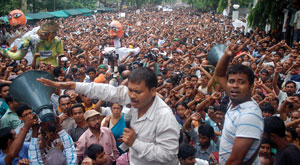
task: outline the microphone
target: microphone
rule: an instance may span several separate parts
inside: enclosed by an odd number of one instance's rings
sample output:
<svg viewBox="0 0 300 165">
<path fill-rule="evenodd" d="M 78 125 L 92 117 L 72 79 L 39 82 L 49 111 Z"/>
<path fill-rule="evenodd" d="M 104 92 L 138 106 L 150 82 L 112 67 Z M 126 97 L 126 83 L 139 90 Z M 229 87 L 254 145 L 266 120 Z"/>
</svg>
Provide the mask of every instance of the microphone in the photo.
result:
<svg viewBox="0 0 300 165">
<path fill-rule="evenodd" d="M 132 118 L 132 116 L 130 112 L 129 112 L 124 115 L 124 116 L 126 128 L 130 128 L 130 122 Z M 129 148 L 125 143 L 122 143 L 119 147 L 122 151 L 126 152 Z"/>
</svg>

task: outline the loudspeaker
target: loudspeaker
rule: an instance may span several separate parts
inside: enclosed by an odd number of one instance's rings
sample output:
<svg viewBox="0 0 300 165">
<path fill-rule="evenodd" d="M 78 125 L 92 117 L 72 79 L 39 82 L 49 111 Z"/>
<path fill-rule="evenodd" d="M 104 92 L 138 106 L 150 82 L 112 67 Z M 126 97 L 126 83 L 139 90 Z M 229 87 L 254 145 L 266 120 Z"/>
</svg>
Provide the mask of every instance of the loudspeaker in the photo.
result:
<svg viewBox="0 0 300 165">
<path fill-rule="evenodd" d="M 209 51 L 207 58 L 207 59 L 210 63 L 211 64 L 214 66 L 216 66 L 218 62 L 224 54 L 226 47 L 227 46 L 219 44 L 215 46 Z"/>
<path fill-rule="evenodd" d="M 31 70 L 33 71 L 28 71 L 19 76 L 15 79 L 13 81 L 11 85 L 10 86 L 10 90 L 9 92 L 13 99 L 20 103 L 26 104 L 27 105 L 31 107 L 34 112 L 38 115 L 39 119 L 43 122 L 54 121 L 55 119 L 55 115 L 54 115 L 52 106 L 50 102 L 50 97 L 53 92 L 54 92 L 54 88 L 46 86 L 35 80 L 39 78 L 43 77 L 47 79 L 54 80 L 54 78 L 50 73 L 43 71 L 36 71 Z"/>
</svg>

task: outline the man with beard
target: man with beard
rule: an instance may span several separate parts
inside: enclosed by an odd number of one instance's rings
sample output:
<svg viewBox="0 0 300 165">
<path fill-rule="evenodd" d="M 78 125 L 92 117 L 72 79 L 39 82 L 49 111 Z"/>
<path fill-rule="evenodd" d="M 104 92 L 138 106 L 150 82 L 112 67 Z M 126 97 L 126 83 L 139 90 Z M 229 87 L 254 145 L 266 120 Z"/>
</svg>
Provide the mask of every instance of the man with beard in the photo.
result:
<svg viewBox="0 0 300 165">
<path fill-rule="evenodd" d="M 293 144 L 292 143 L 288 143 L 285 137 L 285 125 L 283 121 L 278 117 L 276 116 L 271 116 L 273 117 L 269 117 L 264 120 L 264 127 L 265 125 L 264 131 L 264 135 L 263 133 L 264 138 L 268 139 L 270 143 L 272 148 L 277 148 L 277 153 L 275 157 L 275 165 L 285 165 L 283 164 L 290 165 L 296 165 L 300 164 L 300 152 L 298 148 Z"/>
<path fill-rule="evenodd" d="M 74 142 L 77 142 L 80 137 L 88 128 L 87 122 L 84 119 L 85 108 L 84 107 L 82 104 L 77 103 L 73 105 L 71 109 L 72 118 L 74 119 L 75 123 L 73 123 L 69 131 L 69 133 L 71 137 Z"/>
<path fill-rule="evenodd" d="M 89 129 L 88 129 L 82 134 L 77 142 L 76 152 L 79 161 L 82 161 L 85 156 L 86 151 L 88 147 L 92 144 L 98 144 L 102 146 L 103 146 L 105 154 L 109 156 L 108 160 L 107 160 L 106 164 L 111 164 L 116 161 L 116 160 L 119 156 L 119 153 L 116 147 L 116 144 L 115 139 L 110 129 L 106 127 L 101 127 L 100 114 L 100 113 L 94 110 L 91 110 L 84 113 L 84 118 L 86 121 L 88 125 Z"/>
<path fill-rule="evenodd" d="M 220 164 L 232 165 L 233 164 L 259 164 L 259 159 L 257 155 L 263 131 L 263 120 L 261 111 L 258 104 L 251 98 L 251 92 L 253 87 L 254 77 L 253 71 L 249 68 L 243 65 L 238 64 L 236 65 L 232 65 L 228 70 L 227 67 L 230 63 L 230 60 L 244 47 L 247 41 L 239 47 L 234 44 L 230 44 L 226 49 L 224 54 L 218 63 L 215 72 L 217 80 L 230 98 L 230 102 L 225 116 L 225 120 L 221 137 L 219 154 L 220 158 Z"/>
<path fill-rule="evenodd" d="M 281 73 L 282 68 L 281 66 L 277 66 L 275 70 L 275 73 L 273 79 L 273 87 L 277 96 L 278 96 L 279 102 L 279 108 L 281 104 L 287 97 L 288 97 L 293 95 L 296 91 L 297 90 L 296 85 L 297 84 L 293 81 L 288 81 L 286 82 L 284 87 L 285 89 L 284 91 L 280 90 L 280 88 L 278 86 L 278 78 L 280 71 Z"/>
<path fill-rule="evenodd" d="M 157 81 L 156 75 L 150 68 L 140 67 L 131 72 L 128 79 L 128 87 L 124 86 L 114 87 L 108 84 L 86 83 L 62 82 L 56 82 L 42 78 L 37 80 L 46 85 L 61 88 L 70 88 L 91 98 L 95 98 L 116 103 L 123 105 L 131 104 L 132 109 L 128 112 L 128 116 L 131 116 L 130 128 L 125 128 L 122 139 L 125 144 L 131 148 L 129 148 L 130 160 L 130 164 L 157 165 L 165 164 L 164 165 L 174 164 L 178 163 L 177 156 L 179 145 L 179 136 L 180 128 L 172 111 L 164 101 L 160 97 L 156 95 Z"/>
<path fill-rule="evenodd" d="M 62 112 L 63 113 L 59 115 L 60 121 L 63 128 L 64 129 L 68 132 L 71 126 L 74 122 L 74 120 L 71 115 L 71 108 L 72 106 L 71 101 L 71 97 L 67 95 L 61 95 L 58 100 L 59 104 L 59 108 L 60 108 Z"/>
</svg>

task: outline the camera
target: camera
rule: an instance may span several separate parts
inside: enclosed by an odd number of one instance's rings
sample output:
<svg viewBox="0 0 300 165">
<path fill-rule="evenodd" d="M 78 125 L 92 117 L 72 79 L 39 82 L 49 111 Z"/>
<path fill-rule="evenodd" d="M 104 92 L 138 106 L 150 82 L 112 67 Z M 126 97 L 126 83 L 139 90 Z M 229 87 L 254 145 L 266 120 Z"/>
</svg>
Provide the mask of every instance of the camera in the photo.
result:
<svg viewBox="0 0 300 165">
<path fill-rule="evenodd" d="M 119 55 L 118 54 L 117 55 L 115 51 L 112 51 L 108 52 L 104 52 L 103 56 L 104 54 L 104 58 L 108 59 L 108 61 L 112 61 L 117 60 L 119 59 Z"/>
</svg>

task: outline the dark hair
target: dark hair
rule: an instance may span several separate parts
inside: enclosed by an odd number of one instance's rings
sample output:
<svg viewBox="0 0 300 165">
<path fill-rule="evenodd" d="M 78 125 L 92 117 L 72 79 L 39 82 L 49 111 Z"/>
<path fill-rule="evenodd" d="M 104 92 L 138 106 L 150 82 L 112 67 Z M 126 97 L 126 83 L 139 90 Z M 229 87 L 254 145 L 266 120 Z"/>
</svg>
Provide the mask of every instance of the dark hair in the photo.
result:
<svg viewBox="0 0 300 165">
<path fill-rule="evenodd" d="M 8 94 L 5 98 L 5 102 L 8 104 L 11 102 L 15 101 L 14 100 L 10 94 Z"/>
<path fill-rule="evenodd" d="M 290 128 L 286 128 L 286 131 L 291 133 L 293 141 L 294 140 L 296 140 L 298 136 L 296 131 L 294 130 L 296 129 Z"/>
<path fill-rule="evenodd" d="M 88 68 L 86 72 L 88 73 L 91 72 L 97 73 L 96 72 L 95 68 L 91 67 L 89 68 Z"/>
<path fill-rule="evenodd" d="M 264 103 L 261 107 L 262 112 L 269 113 L 271 113 L 273 115 L 275 112 L 275 108 L 271 105 L 273 104 L 268 103 Z"/>
<path fill-rule="evenodd" d="M 81 107 L 83 111 L 84 114 L 85 112 L 85 108 L 82 104 L 78 103 L 75 103 L 71 108 L 71 115 L 73 113 L 73 109 L 76 108 Z"/>
<path fill-rule="evenodd" d="M 261 144 L 271 144 L 269 140 L 270 139 L 262 138 Z"/>
<path fill-rule="evenodd" d="M 64 81 L 66 81 L 67 78 L 71 79 L 71 81 L 73 81 L 73 77 L 70 75 L 66 75 L 63 80 Z"/>
<path fill-rule="evenodd" d="M 197 78 L 198 81 L 198 76 L 193 74 L 194 75 L 190 75 L 190 79 L 193 78 Z"/>
<path fill-rule="evenodd" d="M 276 116 L 271 116 L 273 117 L 268 117 L 264 119 L 264 132 L 268 133 L 272 133 L 276 134 L 280 137 L 285 137 L 285 125 L 281 118 L 280 118 Z"/>
<path fill-rule="evenodd" d="M 196 149 L 192 146 L 188 144 L 184 144 L 184 143 L 179 146 L 178 156 L 177 154 L 179 160 L 181 157 L 183 160 L 187 159 L 187 158 L 195 155 L 196 151 Z"/>
<path fill-rule="evenodd" d="M 145 85 L 146 85 L 148 89 L 152 89 L 153 87 L 157 87 L 157 79 L 156 75 L 150 68 L 146 67 L 140 67 L 135 69 L 131 72 L 131 73 L 128 78 L 128 81 L 134 83 L 141 83 L 141 81 L 145 81 Z"/>
<path fill-rule="evenodd" d="M 58 102 L 60 105 L 60 100 L 64 98 L 69 98 L 71 101 L 71 97 L 68 95 L 64 94 L 60 96 L 59 95 Z"/>
<path fill-rule="evenodd" d="M 59 77 L 59 76 L 61 73 L 61 68 L 63 67 L 58 66 L 53 69 L 53 74 L 55 77 Z"/>
<path fill-rule="evenodd" d="M 87 148 L 86 153 L 86 155 L 90 158 L 94 160 L 96 160 L 96 155 L 98 154 L 102 154 L 100 153 L 104 152 L 104 150 L 102 146 L 98 144 L 92 144 Z"/>
<path fill-rule="evenodd" d="M 175 105 L 175 109 L 177 109 L 178 106 L 181 105 L 187 109 L 188 109 L 188 107 L 186 103 L 184 102 L 180 102 Z"/>
<path fill-rule="evenodd" d="M 1 128 L 0 131 L 0 149 L 3 150 L 7 149 L 8 147 L 8 141 L 9 139 L 13 139 L 13 134 L 11 133 L 11 129 L 8 127 L 4 128 Z"/>
<path fill-rule="evenodd" d="M 262 74 L 263 73 L 267 73 L 265 74 L 269 75 L 269 72 L 267 70 L 263 69 L 263 71 L 262 69 L 260 73 Z"/>
<path fill-rule="evenodd" d="M 286 82 L 285 87 L 289 84 L 294 84 L 295 89 L 296 87 L 296 83 L 294 81 L 290 80 Z"/>
<path fill-rule="evenodd" d="M 28 106 L 24 104 L 21 104 L 20 106 L 16 108 L 16 112 L 19 117 L 21 117 L 24 111 L 26 110 L 30 110 L 32 109 Z"/>
<path fill-rule="evenodd" d="M 230 73 L 231 74 L 241 74 L 239 73 L 245 74 L 247 75 L 249 83 L 251 86 L 254 82 L 254 74 L 252 70 L 248 67 L 240 64 L 236 64 L 232 66 L 228 69 L 226 76 L 227 76 L 227 80 Z"/>
<path fill-rule="evenodd" d="M 0 92 L 3 90 L 1 89 L 7 86 L 9 87 L 9 84 L 5 83 L 1 83 L 0 86 Z"/>
<path fill-rule="evenodd" d="M 203 136 L 208 136 L 206 137 L 211 138 L 215 137 L 215 135 L 213 127 L 207 124 L 205 124 L 200 126 L 199 125 L 198 131 L 199 135 L 201 134 Z"/>
</svg>

